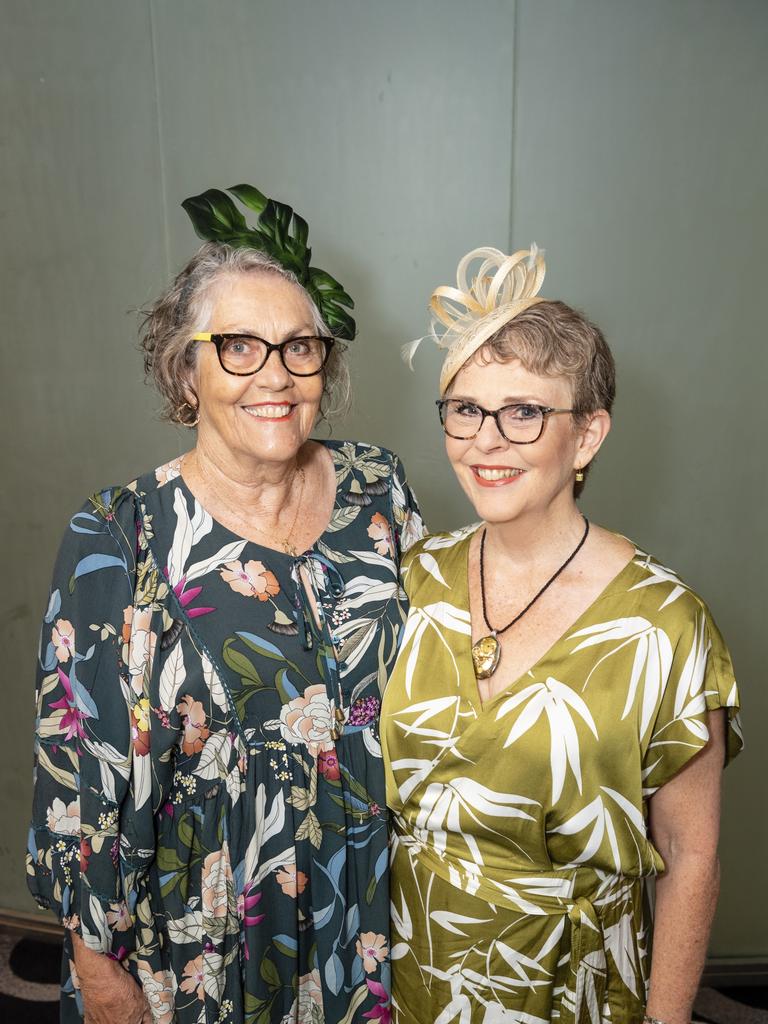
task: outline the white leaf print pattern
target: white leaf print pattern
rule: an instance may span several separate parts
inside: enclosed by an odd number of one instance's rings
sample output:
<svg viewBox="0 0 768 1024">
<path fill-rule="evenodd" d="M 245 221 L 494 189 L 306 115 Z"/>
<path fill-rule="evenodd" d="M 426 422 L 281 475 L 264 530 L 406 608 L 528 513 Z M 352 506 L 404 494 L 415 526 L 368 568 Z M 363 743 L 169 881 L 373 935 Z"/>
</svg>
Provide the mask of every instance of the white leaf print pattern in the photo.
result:
<svg viewBox="0 0 768 1024">
<path fill-rule="evenodd" d="M 596 624 L 572 633 L 571 638 L 585 637 L 571 652 L 575 653 L 583 649 L 597 644 L 619 641 L 609 652 L 598 660 L 588 676 L 583 688 L 588 686 L 590 678 L 606 659 L 616 654 L 626 646 L 633 643 L 637 644 L 622 720 L 629 715 L 635 703 L 641 678 L 643 679 L 643 694 L 640 718 L 640 739 L 646 736 L 661 699 L 664 683 L 669 676 L 673 655 L 671 642 L 665 631 L 644 618 L 636 616 Z"/>
<path fill-rule="evenodd" d="M 536 724 L 543 710 L 546 714 L 550 729 L 550 758 L 552 773 L 552 799 L 555 803 L 562 793 L 566 774 L 566 767 L 570 766 L 580 792 L 582 792 L 582 778 L 578 735 L 569 708 L 577 713 L 598 740 L 598 734 L 594 720 L 583 699 L 568 686 L 552 677 L 548 677 L 545 683 L 535 683 L 505 700 L 497 711 L 496 720 L 500 720 L 521 704 L 526 705 L 518 716 L 505 741 L 504 748 L 509 747 Z"/>
<path fill-rule="evenodd" d="M 451 646 L 442 632 L 441 627 L 471 637 L 471 622 L 469 612 L 451 605 L 446 602 L 438 602 L 422 607 L 411 607 L 407 618 L 401 642 L 401 650 L 405 651 L 412 644 L 406 664 L 406 677 L 405 684 L 407 693 L 410 699 L 413 676 L 418 662 L 421 641 L 428 627 L 433 629 L 451 659 L 455 674 L 455 682 L 459 683 L 459 673 Z"/>
<path fill-rule="evenodd" d="M 534 821 L 533 816 L 520 808 L 523 806 L 540 806 L 537 801 L 515 794 L 499 793 L 468 777 L 456 777 L 446 784 L 435 782 L 427 786 L 421 799 L 419 811 L 415 824 L 418 829 L 428 830 L 434 847 L 440 854 L 446 850 L 446 831 L 462 836 L 476 866 L 484 863 L 475 835 L 464 831 L 461 826 L 461 811 L 465 813 L 477 827 L 473 831 L 496 831 L 482 820 L 480 816 L 505 818 L 516 817 Z"/>
<path fill-rule="evenodd" d="M 215 570 L 225 563 L 239 559 L 247 541 L 243 540 L 225 545 L 209 558 L 195 563 L 188 568 L 184 574 L 187 582 L 197 579 Z"/>
<path fill-rule="evenodd" d="M 427 552 L 423 552 L 418 555 L 421 566 L 440 584 L 450 590 L 449 584 L 445 580 L 441 572 L 437 561 L 434 556 Z"/>
<path fill-rule="evenodd" d="M 193 546 L 211 531 L 213 524 L 211 517 L 196 500 L 194 504 L 194 516 L 190 518 L 185 498 L 181 489 L 176 489 L 174 496 L 174 510 L 177 520 L 172 544 L 168 559 L 168 580 L 173 587 L 183 579 L 183 571 Z"/>
<path fill-rule="evenodd" d="M 592 830 L 580 854 L 572 859 L 565 867 L 570 868 L 594 860 L 601 848 L 605 839 L 607 839 L 615 870 L 619 872 L 621 862 L 617 838 L 617 832 L 610 812 L 606 807 L 602 797 L 599 793 L 593 801 L 579 811 L 561 825 L 550 830 L 550 833 L 575 836 L 592 825 Z M 646 836 L 645 825 L 642 816 L 636 807 L 622 795 L 610 788 L 600 786 L 601 790 L 608 795 L 620 806 L 639 835 L 640 840 L 644 841 Z"/>
<path fill-rule="evenodd" d="M 185 678 L 185 670 L 182 644 L 176 643 L 169 653 L 160 675 L 159 686 L 160 703 L 163 710 L 169 713 L 173 711 L 176 707 L 178 691 Z"/>
</svg>

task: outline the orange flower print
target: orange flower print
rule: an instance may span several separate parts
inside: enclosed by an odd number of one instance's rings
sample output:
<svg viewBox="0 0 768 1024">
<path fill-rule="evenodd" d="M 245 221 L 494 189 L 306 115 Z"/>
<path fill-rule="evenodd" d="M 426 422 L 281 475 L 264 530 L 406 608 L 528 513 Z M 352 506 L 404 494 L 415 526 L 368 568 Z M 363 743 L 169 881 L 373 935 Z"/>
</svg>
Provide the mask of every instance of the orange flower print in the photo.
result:
<svg viewBox="0 0 768 1024">
<path fill-rule="evenodd" d="M 55 653 L 57 658 L 60 663 L 64 663 L 68 662 L 75 649 L 75 630 L 73 625 L 69 620 L 58 619 L 52 631 L 52 642 L 55 648 Z"/>
<path fill-rule="evenodd" d="M 280 591 L 280 586 L 274 574 L 266 568 L 262 562 L 256 560 L 252 560 L 244 564 L 239 561 L 234 561 L 226 563 L 220 574 L 223 580 L 235 591 L 245 596 L 254 597 L 261 601 L 266 601 L 272 596 L 276 596 Z"/>
<path fill-rule="evenodd" d="M 201 751 L 209 735 L 203 704 L 199 701 L 195 701 L 190 695 L 185 695 L 177 705 L 176 709 L 182 717 L 182 721 L 184 728 L 184 738 L 182 742 L 182 749 L 185 754 L 190 755 Z"/>
<path fill-rule="evenodd" d="M 356 943 L 356 952 L 363 960 L 363 965 L 366 973 L 373 973 L 380 963 L 384 961 L 389 951 L 384 935 L 371 932 L 361 932 Z"/>
<path fill-rule="evenodd" d="M 374 542 L 374 547 L 378 554 L 392 557 L 394 553 L 391 530 L 388 520 L 385 516 L 378 512 L 372 516 L 371 522 L 367 530 L 367 534 Z"/>
<path fill-rule="evenodd" d="M 304 892 L 308 881 L 306 874 L 301 871 L 297 871 L 295 863 L 283 865 L 281 869 L 276 872 L 276 879 L 284 894 L 294 898 L 299 894 Z"/>
<path fill-rule="evenodd" d="M 130 653 L 130 643 L 133 612 L 133 606 L 129 605 L 123 611 L 123 623 L 121 633 L 121 642 L 122 640 L 121 654 L 123 662 L 127 665 L 129 661 Z"/>
<path fill-rule="evenodd" d="M 201 1001 L 204 1001 L 205 996 L 203 974 L 203 959 L 202 954 L 187 962 L 183 970 L 184 980 L 182 980 L 179 987 L 184 992 L 190 994 L 196 991 L 197 998 Z"/>
</svg>

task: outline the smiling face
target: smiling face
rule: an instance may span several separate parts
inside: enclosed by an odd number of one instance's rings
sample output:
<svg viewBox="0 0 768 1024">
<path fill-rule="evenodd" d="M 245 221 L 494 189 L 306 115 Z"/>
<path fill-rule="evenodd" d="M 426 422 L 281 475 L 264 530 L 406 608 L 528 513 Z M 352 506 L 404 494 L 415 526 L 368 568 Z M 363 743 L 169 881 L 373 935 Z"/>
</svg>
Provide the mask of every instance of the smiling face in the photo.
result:
<svg viewBox="0 0 768 1024">
<path fill-rule="evenodd" d="M 199 343 L 192 383 L 199 401 L 198 443 L 222 463 L 285 463 L 291 461 L 308 438 L 318 415 L 325 380 L 322 373 L 309 377 L 293 377 L 284 367 L 277 352 L 273 352 L 261 370 L 251 376 L 235 376 L 222 370 L 214 344 Z M 213 306 L 208 329 L 212 333 L 237 333 L 253 335 L 275 344 L 300 336 L 316 335 L 317 331 L 310 306 L 300 287 L 274 274 L 256 272 L 228 276 L 215 285 L 211 297 Z"/>
<path fill-rule="evenodd" d="M 478 434 L 470 440 L 459 440 L 446 435 L 446 451 L 461 485 L 480 517 L 488 523 L 504 523 L 530 515 L 554 515 L 572 512 L 574 503 L 573 488 L 575 470 L 589 463 L 599 448 L 610 426 L 610 416 L 602 409 L 589 417 L 586 424 L 578 424 L 569 413 L 548 415 L 540 438 L 532 444 L 513 444 L 501 435 L 492 417 L 486 417 Z M 546 377 L 531 373 L 516 359 L 503 363 L 476 356 L 467 362 L 454 379 L 446 397 L 468 401 L 491 411 L 513 403 L 529 403 L 569 410 L 574 404 L 570 382 L 564 377 Z"/>
</svg>

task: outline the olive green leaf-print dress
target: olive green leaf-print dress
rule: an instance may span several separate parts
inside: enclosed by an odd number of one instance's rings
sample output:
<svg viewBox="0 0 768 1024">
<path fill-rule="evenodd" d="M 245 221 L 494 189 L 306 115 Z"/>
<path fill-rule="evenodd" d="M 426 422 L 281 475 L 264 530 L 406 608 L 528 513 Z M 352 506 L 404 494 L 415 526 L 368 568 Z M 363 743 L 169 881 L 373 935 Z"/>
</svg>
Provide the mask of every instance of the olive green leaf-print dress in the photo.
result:
<svg viewBox="0 0 768 1024">
<path fill-rule="evenodd" d="M 643 880 L 665 868 L 647 833 L 647 800 L 707 743 L 707 709 L 728 708 L 728 758 L 739 750 L 738 699 L 729 655 L 705 605 L 672 573 L 640 550 L 575 623 L 526 674 L 482 705 L 472 667 L 467 565 L 472 528 L 419 541 L 403 562 L 410 607 L 401 648 L 382 708 L 382 739 L 394 836 L 391 873 L 393 1024 L 495 1024 L 501 1022 L 580 1024 L 634 1024 L 643 1018 L 651 933 Z"/>
<path fill-rule="evenodd" d="M 336 472 L 337 498 L 329 525 L 313 547 L 295 557 L 240 538 L 212 519 L 186 487 L 176 461 L 127 486 L 98 493 L 71 520 L 59 556 L 40 645 L 35 798 L 28 858 L 29 886 L 40 904 L 56 909 L 67 928 L 79 931 L 88 947 L 120 961 L 143 987 L 156 1024 L 355 1024 L 389 1019 L 388 844 L 383 771 L 378 735 L 380 694 L 396 653 L 406 605 L 398 577 L 400 553 L 424 532 L 399 459 L 381 448 L 349 442 L 326 442 Z M 81 1021 L 83 1007 L 69 941 L 65 942 L 61 1021 Z"/>
</svg>

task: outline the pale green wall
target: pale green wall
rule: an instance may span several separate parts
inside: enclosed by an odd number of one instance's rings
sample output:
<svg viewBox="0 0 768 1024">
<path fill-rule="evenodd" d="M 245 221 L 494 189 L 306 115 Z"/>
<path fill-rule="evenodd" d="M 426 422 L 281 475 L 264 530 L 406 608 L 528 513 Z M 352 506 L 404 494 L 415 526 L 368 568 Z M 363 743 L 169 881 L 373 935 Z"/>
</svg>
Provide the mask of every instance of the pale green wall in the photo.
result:
<svg viewBox="0 0 768 1024">
<path fill-rule="evenodd" d="M 747 883 L 768 852 L 763 796 L 768 758 L 757 733 L 767 714 L 757 641 L 763 620 L 760 582 L 768 572 L 758 521 L 766 506 L 765 470 L 756 457 L 757 438 L 765 438 L 765 346 L 759 310 L 768 220 L 765 123 L 768 5 L 744 0 L 387 0 L 146 0 L 1 0 L 0 222 L 3 238 L 0 424 L 4 435 L 2 646 L 8 652 L 0 818 L 0 906 L 29 910 L 20 863 L 28 805 L 33 651 L 51 563 L 68 515 L 95 487 L 124 479 L 184 449 L 185 437 L 153 420 L 154 398 L 143 388 L 131 309 L 147 301 L 196 244 L 178 201 L 209 186 L 251 181 L 300 209 L 310 222 L 316 261 L 338 275 L 357 299 L 360 334 L 353 356 L 355 410 L 335 433 L 378 441 L 402 452 L 432 526 L 454 526 L 470 515 L 445 466 L 432 403 L 439 360 L 425 345 L 412 376 L 398 362 L 399 345 L 426 330 L 425 300 L 436 283 L 450 283 L 458 257 L 475 244 L 524 247 L 533 239 L 548 248 L 547 292 L 581 305 L 606 327 L 622 374 L 614 435 L 588 490 L 584 508 L 595 518 L 630 534 L 681 570 L 707 596 L 731 644 L 747 702 L 751 749 L 728 773 L 723 845 L 724 895 L 711 950 L 718 955 L 767 955 L 768 894 Z"/>
</svg>

